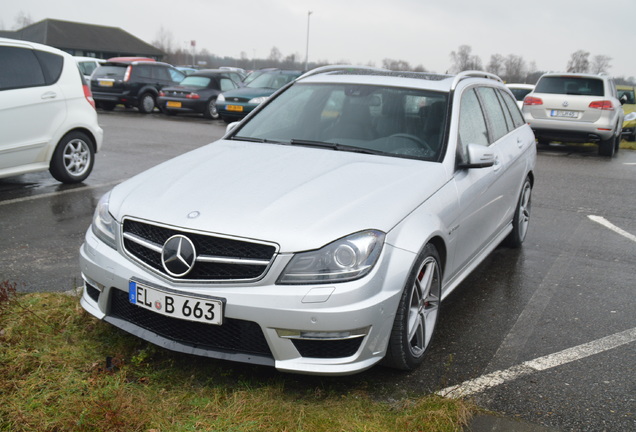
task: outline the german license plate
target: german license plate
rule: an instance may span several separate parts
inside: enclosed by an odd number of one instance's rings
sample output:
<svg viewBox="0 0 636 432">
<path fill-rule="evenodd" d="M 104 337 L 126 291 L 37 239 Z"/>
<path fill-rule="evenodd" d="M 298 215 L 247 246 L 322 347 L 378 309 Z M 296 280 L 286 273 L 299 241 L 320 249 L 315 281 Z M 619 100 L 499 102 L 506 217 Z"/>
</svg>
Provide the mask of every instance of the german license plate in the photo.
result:
<svg viewBox="0 0 636 432">
<path fill-rule="evenodd" d="M 577 116 L 577 112 L 573 111 L 557 110 L 551 110 L 551 116 L 553 117 L 557 117 L 576 118 Z"/>
<path fill-rule="evenodd" d="M 223 322 L 223 300 L 216 298 L 189 296 L 168 292 L 134 281 L 129 281 L 129 302 L 135 305 L 152 311 L 159 314 L 184 320 L 216 325 L 221 325 Z"/>
<path fill-rule="evenodd" d="M 226 108 L 229 111 L 242 112 L 243 110 L 243 106 L 231 105 L 227 105 Z"/>
<path fill-rule="evenodd" d="M 106 87 L 113 87 L 113 81 L 103 80 L 99 80 L 98 82 L 99 86 Z"/>
<path fill-rule="evenodd" d="M 167 103 L 167 107 L 177 108 L 181 108 L 182 107 L 182 103 L 177 101 L 168 101 Z"/>
</svg>

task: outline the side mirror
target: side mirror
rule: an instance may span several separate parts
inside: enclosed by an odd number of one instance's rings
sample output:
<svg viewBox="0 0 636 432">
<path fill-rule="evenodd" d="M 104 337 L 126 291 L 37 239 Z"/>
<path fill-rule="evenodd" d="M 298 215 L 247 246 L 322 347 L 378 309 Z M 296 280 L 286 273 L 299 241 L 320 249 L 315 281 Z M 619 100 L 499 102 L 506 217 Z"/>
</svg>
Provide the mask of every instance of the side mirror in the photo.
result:
<svg viewBox="0 0 636 432">
<path fill-rule="evenodd" d="M 471 143 L 467 145 L 467 161 L 466 161 L 458 166 L 464 169 L 481 168 L 492 167 L 495 163 L 495 155 L 491 148 L 481 145 Z"/>
<path fill-rule="evenodd" d="M 627 103 L 628 99 L 627 95 L 624 94 L 620 99 L 620 100 L 621 105 L 625 105 L 623 104 Z"/>
</svg>

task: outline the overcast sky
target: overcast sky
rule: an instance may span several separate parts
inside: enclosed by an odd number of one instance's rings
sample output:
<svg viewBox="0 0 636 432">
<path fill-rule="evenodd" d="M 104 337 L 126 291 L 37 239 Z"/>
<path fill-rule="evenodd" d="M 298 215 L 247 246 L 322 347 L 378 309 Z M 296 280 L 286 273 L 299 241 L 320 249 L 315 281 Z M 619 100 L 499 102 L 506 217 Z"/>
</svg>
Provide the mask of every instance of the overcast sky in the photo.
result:
<svg viewBox="0 0 636 432">
<path fill-rule="evenodd" d="M 521 56 L 528 65 L 533 61 L 539 71 L 564 71 L 572 53 L 578 50 L 590 52 L 590 61 L 596 54 L 612 57 L 610 72 L 613 76 L 636 77 L 635 38 L 636 0 L 538 0 L 522 1 L 506 0 L 347 0 L 112 0 L 95 2 L 90 0 L 2 0 L 0 11 L 0 29 L 14 30 L 19 13 L 27 14 L 34 22 L 49 18 L 119 27 L 149 43 L 158 39 L 162 27 L 171 34 L 174 46 L 184 47 L 189 40 L 195 40 L 197 49 L 206 48 L 210 53 L 222 56 L 240 57 L 243 51 L 249 58 L 267 58 L 273 46 L 285 56 L 296 54 L 304 60 L 306 50 L 308 11 L 312 11 L 309 31 L 309 60 L 334 63 L 373 64 L 381 67 L 383 59 L 405 60 L 413 66 L 421 65 L 431 72 L 446 72 L 451 66 L 450 53 L 463 45 L 469 45 L 485 66 L 493 54 Z"/>
</svg>

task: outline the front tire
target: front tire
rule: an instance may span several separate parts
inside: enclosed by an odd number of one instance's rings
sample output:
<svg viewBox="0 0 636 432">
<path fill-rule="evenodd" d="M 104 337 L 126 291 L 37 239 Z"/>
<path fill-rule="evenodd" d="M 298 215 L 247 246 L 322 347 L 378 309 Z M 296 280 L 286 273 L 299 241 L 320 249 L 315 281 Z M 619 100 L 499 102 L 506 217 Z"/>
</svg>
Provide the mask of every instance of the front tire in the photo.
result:
<svg viewBox="0 0 636 432">
<path fill-rule="evenodd" d="M 399 303 L 384 362 L 387 366 L 403 370 L 412 370 L 418 367 L 423 361 L 425 353 L 430 344 L 437 324 L 441 299 L 441 290 L 442 276 L 440 260 L 437 249 L 431 244 L 427 244 L 420 253 L 408 278 Z"/>
<path fill-rule="evenodd" d="M 94 164 L 94 145 L 91 139 L 83 132 L 75 131 L 69 133 L 62 138 L 58 144 L 53 154 L 50 164 L 49 170 L 52 176 L 58 181 L 69 184 L 81 182 L 86 179 L 91 172 Z"/>
<path fill-rule="evenodd" d="M 524 241 L 528 230 L 530 220 L 531 208 L 531 202 L 532 184 L 529 177 L 527 177 L 524 182 L 512 222 L 513 229 L 503 243 L 512 248 L 519 248 Z"/>
</svg>

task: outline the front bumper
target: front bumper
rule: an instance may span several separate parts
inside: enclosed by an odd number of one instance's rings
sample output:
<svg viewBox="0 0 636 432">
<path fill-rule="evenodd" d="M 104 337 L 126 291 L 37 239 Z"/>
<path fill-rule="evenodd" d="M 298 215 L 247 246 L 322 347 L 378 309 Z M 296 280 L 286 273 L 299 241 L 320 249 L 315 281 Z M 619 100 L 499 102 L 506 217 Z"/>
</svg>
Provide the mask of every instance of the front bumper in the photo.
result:
<svg viewBox="0 0 636 432">
<path fill-rule="evenodd" d="M 347 375 L 370 368 L 384 357 L 401 293 L 411 264 L 415 257 L 412 253 L 386 245 L 373 271 L 361 280 L 329 285 L 276 285 L 275 280 L 290 259 L 290 255 L 278 255 L 263 280 L 247 284 L 181 284 L 172 282 L 141 267 L 97 239 L 90 228 L 80 251 L 80 262 L 84 285 L 81 304 L 89 313 L 141 338 L 171 350 L 214 358 L 273 366 L 282 371 L 326 375 Z M 198 324 L 160 315 L 126 302 L 129 281 L 133 278 L 187 295 L 207 295 L 225 299 L 224 321 L 223 325 Z"/>
</svg>

